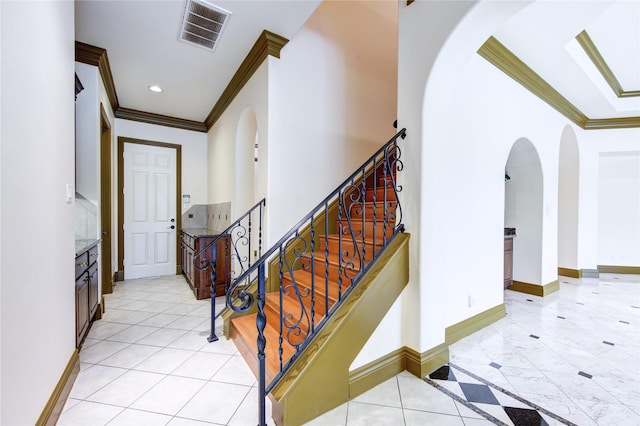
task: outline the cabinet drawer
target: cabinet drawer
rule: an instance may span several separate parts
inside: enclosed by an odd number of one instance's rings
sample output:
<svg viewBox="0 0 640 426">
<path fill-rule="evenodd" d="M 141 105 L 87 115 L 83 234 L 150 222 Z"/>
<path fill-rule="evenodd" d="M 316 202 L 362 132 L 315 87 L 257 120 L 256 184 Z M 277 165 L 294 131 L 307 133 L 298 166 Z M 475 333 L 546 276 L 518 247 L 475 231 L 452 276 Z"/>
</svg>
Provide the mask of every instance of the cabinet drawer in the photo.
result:
<svg viewBox="0 0 640 426">
<path fill-rule="evenodd" d="M 83 253 L 83 254 L 76 257 L 75 266 L 75 275 L 76 279 L 84 272 L 85 272 L 87 268 L 89 265 L 89 253 Z"/>
<path fill-rule="evenodd" d="M 98 260 L 98 245 L 94 245 L 88 252 L 88 260 L 89 266 Z"/>
</svg>

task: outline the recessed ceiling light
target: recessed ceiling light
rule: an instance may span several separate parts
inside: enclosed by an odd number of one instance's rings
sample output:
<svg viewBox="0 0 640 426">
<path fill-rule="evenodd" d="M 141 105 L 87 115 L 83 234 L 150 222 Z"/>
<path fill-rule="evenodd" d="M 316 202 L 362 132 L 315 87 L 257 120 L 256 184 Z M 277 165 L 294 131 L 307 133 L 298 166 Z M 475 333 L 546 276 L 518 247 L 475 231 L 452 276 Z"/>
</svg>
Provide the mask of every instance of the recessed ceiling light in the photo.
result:
<svg viewBox="0 0 640 426">
<path fill-rule="evenodd" d="M 153 85 L 148 87 L 149 90 L 156 93 L 162 93 L 163 91 L 163 90 L 160 86 L 156 85 Z"/>
</svg>

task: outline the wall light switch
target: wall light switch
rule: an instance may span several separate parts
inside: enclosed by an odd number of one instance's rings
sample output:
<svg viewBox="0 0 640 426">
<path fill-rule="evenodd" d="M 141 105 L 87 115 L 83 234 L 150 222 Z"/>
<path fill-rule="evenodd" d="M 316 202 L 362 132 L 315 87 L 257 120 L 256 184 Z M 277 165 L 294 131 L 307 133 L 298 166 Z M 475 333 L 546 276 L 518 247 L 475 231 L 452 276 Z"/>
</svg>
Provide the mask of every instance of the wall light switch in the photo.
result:
<svg viewBox="0 0 640 426">
<path fill-rule="evenodd" d="M 72 184 L 66 184 L 66 203 L 69 204 L 73 201 L 74 197 L 74 188 Z"/>
</svg>

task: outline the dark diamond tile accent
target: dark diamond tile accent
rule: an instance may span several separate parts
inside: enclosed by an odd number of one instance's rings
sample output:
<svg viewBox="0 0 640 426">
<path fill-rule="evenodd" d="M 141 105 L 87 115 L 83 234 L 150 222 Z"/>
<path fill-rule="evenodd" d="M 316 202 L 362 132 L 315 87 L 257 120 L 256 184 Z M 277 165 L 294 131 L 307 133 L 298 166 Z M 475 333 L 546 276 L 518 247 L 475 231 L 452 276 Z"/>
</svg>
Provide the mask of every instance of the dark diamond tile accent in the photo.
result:
<svg viewBox="0 0 640 426">
<path fill-rule="evenodd" d="M 533 301 L 532 299 L 526 299 L 526 301 L 530 302 L 534 302 Z"/>
<path fill-rule="evenodd" d="M 632 306 L 634 305 L 630 306 L 633 308 L 640 309 L 640 307 L 638 306 Z"/>
<path fill-rule="evenodd" d="M 532 334 L 528 337 L 531 337 L 535 339 L 539 339 L 541 337 Z"/>
<path fill-rule="evenodd" d="M 495 368 L 497 369 L 500 369 L 502 366 L 500 364 L 493 362 L 492 363 L 491 361 L 490 366 Z"/>
<path fill-rule="evenodd" d="M 601 294 L 598 292 L 591 292 L 594 294 Z"/>
<path fill-rule="evenodd" d="M 536 410 L 511 407 L 503 407 L 504 410 L 514 424 L 518 426 L 548 426 L 548 424 Z"/>
<path fill-rule="evenodd" d="M 454 375 L 452 369 L 448 366 L 446 365 L 439 368 L 432 373 L 428 376 L 430 379 L 439 380 L 457 381 L 456 377 Z"/>
<path fill-rule="evenodd" d="M 557 316 L 557 318 L 562 319 L 566 319 L 566 317 L 561 316 Z"/>
<path fill-rule="evenodd" d="M 590 374 L 580 371 L 579 372 L 578 374 L 589 379 L 591 379 L 593 376 Z"/>
<path fill-rule="evenodd" d="M 577 304 L 582 305 L 583 305 L 585 304 L 581 302 L 577 302 Z"/>
<path fill-rule="evenodd" d="M 564 283 L 569 284 L 569 282 L 565 281 L 561 282 Z"/>
<path fill-rule="evenodd" d="M 609 345 L 614 346 L 615 344 L 611 342 L 605 341 L 603 341 L 603 343 Z"/>
<path fill-rule="evenodd" d="M 626 324 L 630 324 L 628 321 L 620 320 L 620 322 Z"/>
<path fill-rule="evenodd" d="M 483 384 L 479 384 L 463 383 L 459 382 L 459 385 L 465 396 L 467 401 L 471 402 L 484 403 L 496 405 L 500 405 L 494 394 L 493 394 L 488 386 Z"/>
</svg>

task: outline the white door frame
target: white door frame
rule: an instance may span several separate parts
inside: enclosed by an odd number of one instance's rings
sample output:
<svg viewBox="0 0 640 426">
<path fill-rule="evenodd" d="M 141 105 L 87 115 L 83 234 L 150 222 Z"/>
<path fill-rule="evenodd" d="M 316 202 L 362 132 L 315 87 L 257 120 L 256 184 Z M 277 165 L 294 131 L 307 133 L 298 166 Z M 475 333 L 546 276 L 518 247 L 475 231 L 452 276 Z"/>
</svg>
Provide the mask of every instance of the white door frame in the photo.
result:
<svg viewBox="0 0 640 426">
<path fill-rule="evenodd" d="M 124 180 L 124 163 L 123 159 L 125 143 L 138 144 L 169 148 L 176 150 L 176 210 L 175 214 L 176 220 L 176 274 L 180 274 L 182 269 L 181 260 L 181 248 L 179 234 L 182 228 L 181 219 L 181 178 L 182 174 L 181 167 L 181 145 L 123 137 L 118 137 L 118 151 L 117 155 L 118 175 L 117 189 L 118 223 L 118 265 L 117 280 L 124 280 L 124 196 L 123 192 Z"/>
</svg>

